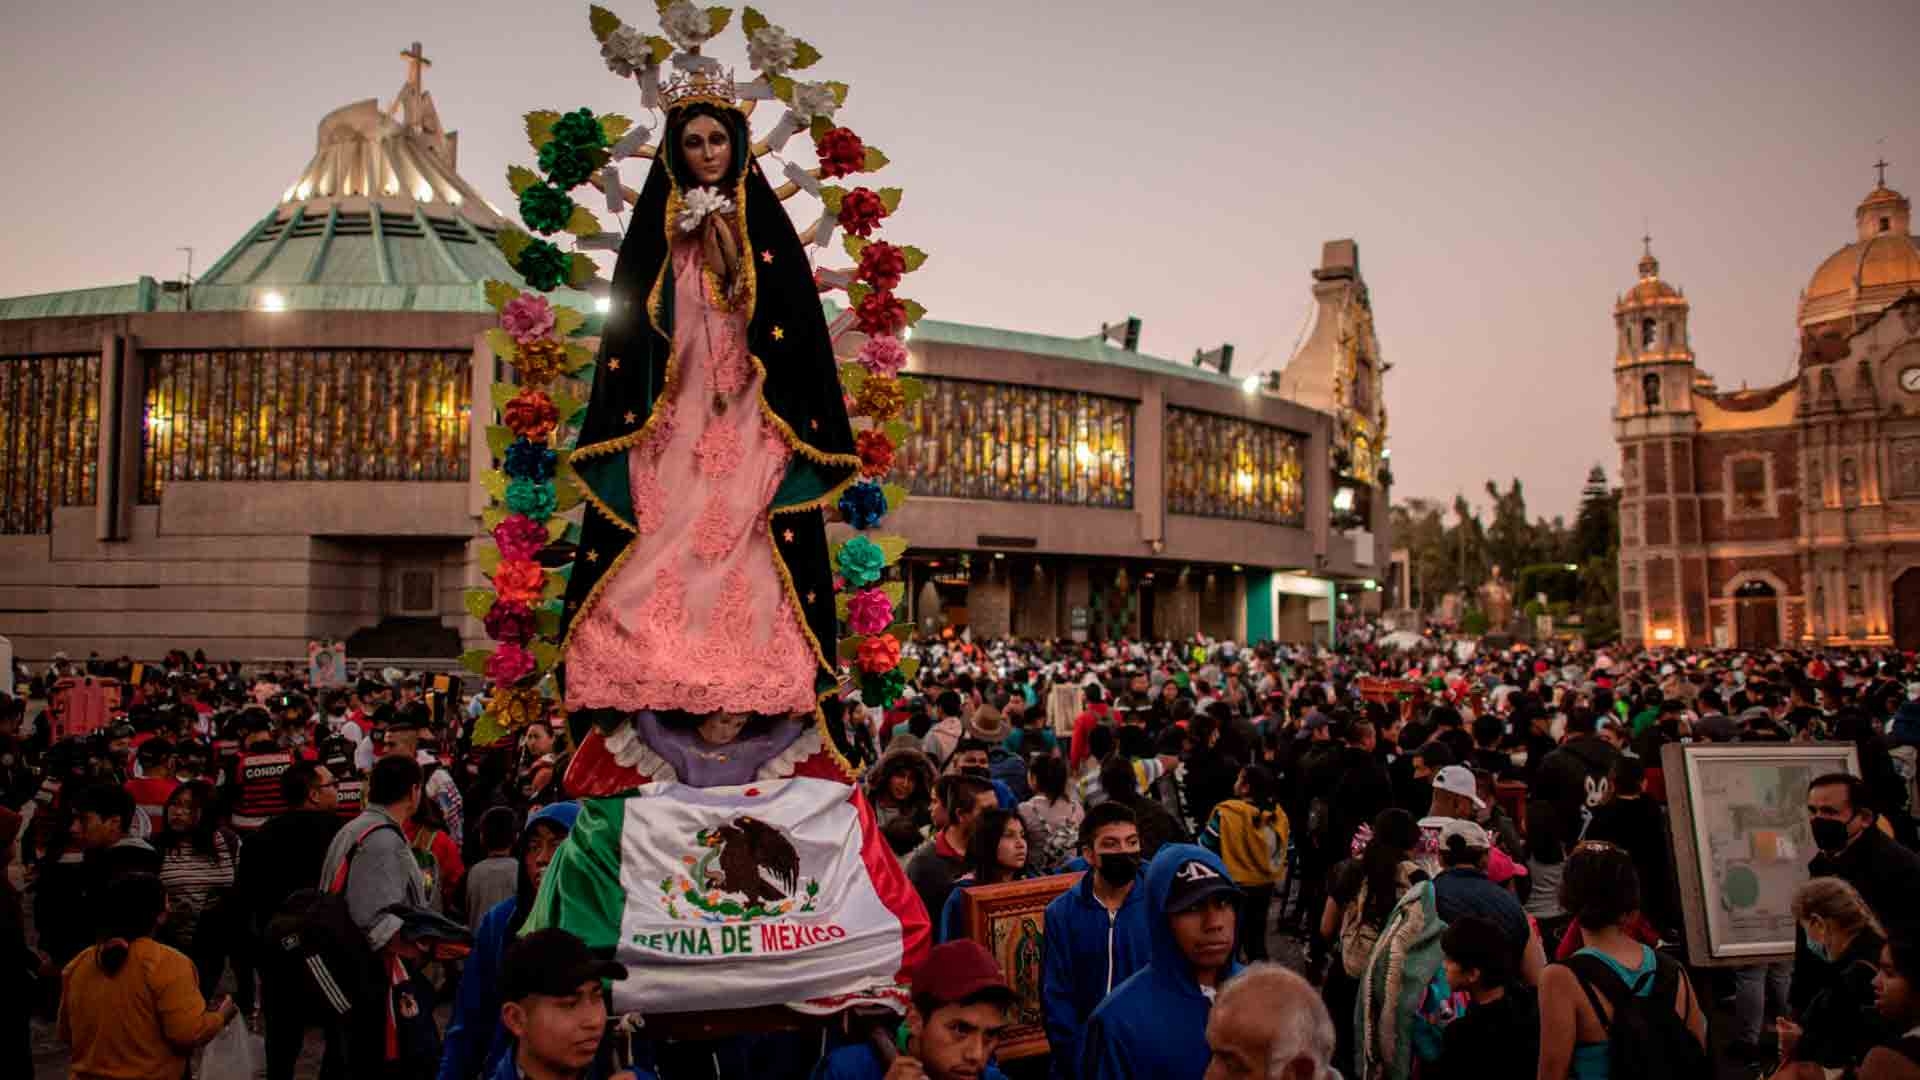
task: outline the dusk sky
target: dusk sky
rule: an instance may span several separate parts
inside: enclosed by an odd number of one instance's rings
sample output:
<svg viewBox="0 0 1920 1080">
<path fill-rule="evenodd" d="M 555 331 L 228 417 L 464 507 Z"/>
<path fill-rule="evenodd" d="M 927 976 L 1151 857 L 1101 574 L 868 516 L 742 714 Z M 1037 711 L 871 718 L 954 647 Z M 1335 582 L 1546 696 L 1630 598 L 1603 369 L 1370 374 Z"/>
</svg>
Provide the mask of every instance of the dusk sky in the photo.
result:
<svg viewBox="0 0 1920 1080">
<path fill-rule="evenodd" d="M 927 248 L 933 259 L 901 288 L 939 319 L 1074 336 L 1130 313 L 1145 319 L 1143 350 L 1174 359 L 1232 341 L 1236 375 L 1283 365 L 1303 322 L 1323 240 L 1356 238 L 1385 356 L 1396 497 L 1478 495 L 1487 477 L 1522 479 L 1535 514 L 1571 514 L 1590 464 L 1617 471 L 1610 434 L 1613 296 L 1633 283 L 1644 221 L 1665 275 L 1689 295 L 1693 347 L 1722 388 L 1776 382 L 1794 369 L 1796 296 L 1822 258 L 1853 239 L 1852 214 L 1884 153 L 1890 186 L 1920 197 L 1920 2 L 1905 0 L 1542 5 L 1450 2 L 1411 4 L 765 1 L 763 12 L 826 54 L 809 76 L 853 83 L 841 120 L 894 159 L 875 180 L 907 191 L 887 238 Z M 637 89 L 606 72 L 586 25 L 585 2 L 332 2 L 321 5 L 164 0 L 143 4 L 9 0 L 0 87 L 10 151 L 0 163 L 0 203 L 11 257 L 0 263 L 0 296 L 179 276 L 188 244 L 202 270 L 265 214 L 311 155 L 320 117 L 361 97 L 391 99 L 405 72 L 397 53 L 418 38 L 435 64 L 425 77 L 445 123 L 460 132 L 460 173 L 506 209 L 505 166 L 531 160 L 518 117 L 534 107 L 640 113 Z M 709 51 L 746 70 L 737 23 Z M 651 0 L 612 4 L 630 23 L 654 29 Z"/>
</svg>

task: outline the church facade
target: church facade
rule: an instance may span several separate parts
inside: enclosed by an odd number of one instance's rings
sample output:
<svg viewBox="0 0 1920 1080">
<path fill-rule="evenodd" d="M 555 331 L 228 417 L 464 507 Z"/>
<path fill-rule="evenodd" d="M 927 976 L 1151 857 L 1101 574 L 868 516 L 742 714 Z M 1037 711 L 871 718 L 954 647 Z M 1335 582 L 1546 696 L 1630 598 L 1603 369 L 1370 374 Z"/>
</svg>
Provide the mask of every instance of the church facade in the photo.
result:
<svg viewBox="0 0 1920 1080">
<path fill-rule="evenodd" d="M 1612 416 L 1621 476 L 1620 608 L 1623 638 L 1655 647 L 1760 648 L 1782 645 L 1920 648 L 1920 244 L 1912 234 L 1910 200 L 1886 186 L 1882 177 L 1855 210 L 1855 239 L 1820 262 L 1798 302 L 1800 345 L 1796 374 L 1771 387 L 1722 391 L 1698 364 L 1687 332 L 1690 306 L 1683 292 L 1663 277 L 1649 245 L 1634 285 L 1614 303 L 1616 396 Z"/>
</svg>

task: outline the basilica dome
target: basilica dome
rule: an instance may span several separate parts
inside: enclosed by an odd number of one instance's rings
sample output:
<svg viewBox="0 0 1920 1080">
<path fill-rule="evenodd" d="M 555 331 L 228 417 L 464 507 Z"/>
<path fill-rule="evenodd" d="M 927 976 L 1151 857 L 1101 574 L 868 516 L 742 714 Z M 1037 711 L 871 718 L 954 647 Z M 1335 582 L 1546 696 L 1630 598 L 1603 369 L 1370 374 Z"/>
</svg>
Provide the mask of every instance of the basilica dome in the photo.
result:
<svg viewBox="0 0 1920 1080">
<path fill-rule="evenodd" d="M 1904 195 L 1885 186 L 1883 180 L 1856 208 L 1857 240 L 1828 256 L 1814 272 L 1799 302 L 1799 325 L 1804 328 L 1876 313 L 1910 291 L 1920 291 L 1920 242 L 1911 234 L 1911 204 Z"/>
</svg>

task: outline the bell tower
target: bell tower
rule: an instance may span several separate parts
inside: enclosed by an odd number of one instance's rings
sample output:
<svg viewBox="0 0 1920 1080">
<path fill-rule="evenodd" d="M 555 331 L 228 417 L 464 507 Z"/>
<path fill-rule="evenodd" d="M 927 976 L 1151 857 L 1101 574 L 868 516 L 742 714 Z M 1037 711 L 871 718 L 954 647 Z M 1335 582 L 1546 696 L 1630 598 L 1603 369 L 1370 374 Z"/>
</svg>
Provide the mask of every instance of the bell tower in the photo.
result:
<svg viewBox="0 0 1920 1080">
<path fill-rule="evenodd" d="M 1680 290 L 1661 278 L 1649 237 L 1644 237 L 1637 282 L 1614 303 L 1616 400 L 1613 416 L 1622 483 L 1620 571 L 1621 630 L 1624 639 L 1654 647 L 1676 647 L 1703 643 L 1708 639 L 1705 563 L 1700 554 L 1700 520 L 1694 458 L 1696 366 L 1688 335 L 1689 304 Z"/>
</svg>

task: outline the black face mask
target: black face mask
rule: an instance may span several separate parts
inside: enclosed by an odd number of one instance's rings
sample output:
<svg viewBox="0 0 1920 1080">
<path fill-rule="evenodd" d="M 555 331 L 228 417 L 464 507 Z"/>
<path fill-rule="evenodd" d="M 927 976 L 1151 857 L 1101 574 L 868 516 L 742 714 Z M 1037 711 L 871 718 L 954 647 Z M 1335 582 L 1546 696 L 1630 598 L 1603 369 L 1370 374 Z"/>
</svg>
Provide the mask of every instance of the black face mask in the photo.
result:
<svg viewBox="0 0 1920 1080">
<path fill-rule="evenodd" d="M 1100 877 L 1110 885 L 1118 887 L 1130 884 L 1136 880 L 1140 867 L 1140 855 L 1136 853 L 1104 853 L 1097 856 L 1097 868 Z"/>
<path fill-rule="evenodd" d="M 989 768 L 982 766 L 967 766 L 959 770 L 961 774 L 982 779 L 986 779 L 990 777 L 990 772 Z"/>
<path fill-rule="evenodd" d="M 1816 844 L 1823 852 L 1836 853 L 1844 849 L 1847 845 L 1849 838 L 1846 821 L 1824 818 L 1815 818 L 1810 821 L 1811 833 Z"/>
</svg>

